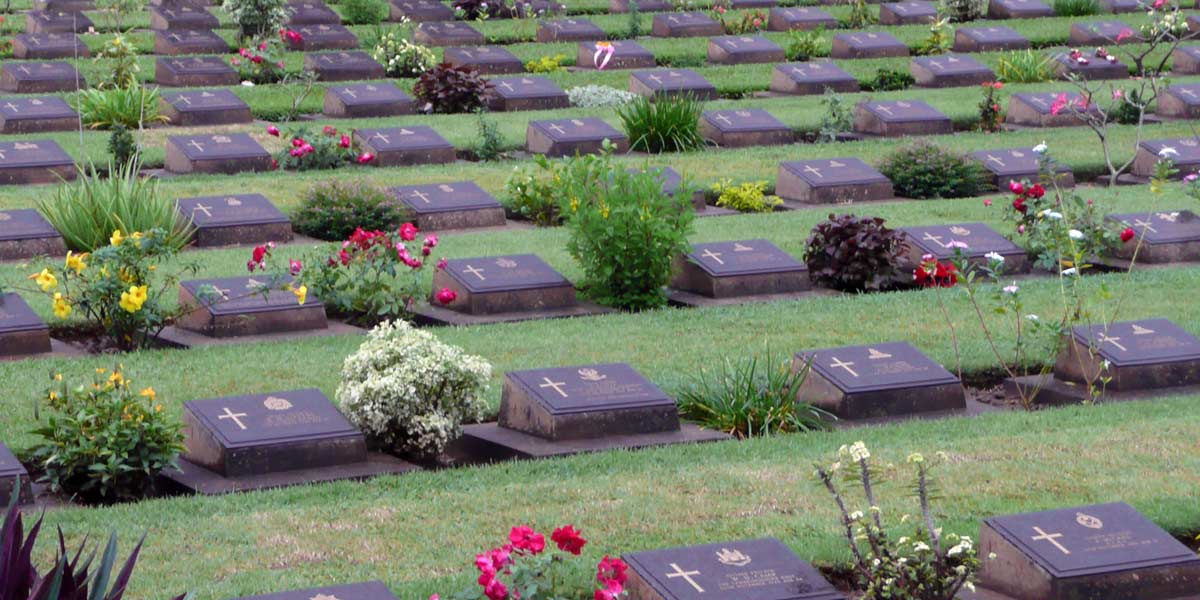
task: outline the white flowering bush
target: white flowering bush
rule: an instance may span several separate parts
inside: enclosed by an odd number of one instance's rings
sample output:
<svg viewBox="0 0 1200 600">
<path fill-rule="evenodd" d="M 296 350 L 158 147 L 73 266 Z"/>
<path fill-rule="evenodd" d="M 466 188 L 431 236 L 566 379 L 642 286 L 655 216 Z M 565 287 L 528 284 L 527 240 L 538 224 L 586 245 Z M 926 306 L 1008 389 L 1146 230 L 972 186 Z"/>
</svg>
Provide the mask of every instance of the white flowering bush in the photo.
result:
<svg viewBox="0 0 1200 600">
<path fill-rule="evenodd" d="M 427 47 L 411 42 L 401 33 L 397 31 L 391 31 L 382 35 L 372 51 L 372 58 L 383 65 L 388 76 L 393 77 L 415 77 L 436 65 L 436 58 L 433 52 Z"/>
<path fill-rule="evenodd" d="M 370 332 L 360 348 L 345 360 L 336 397 L 342 411 L 372 442 L 395 451 L 429 457 L 438 455 L 461 434 L 463 421 L 475 421 L 483 417 L 486 405 L 482 399 L 492 372 L 492 366 L 482 358 L 464 353 L 460 348 L 443 343 L 429 332 L 416 329 L 403 320 L 383 323 Z"/>
<path fill-rule="evenodd" d="M 609 108 L 621 106 L 637 98 L 637 94 L 628 91 L 601 85 L 584 85 L 570 88 L 565 90 L 572 105 L 582 108 Z"/>
</svg>

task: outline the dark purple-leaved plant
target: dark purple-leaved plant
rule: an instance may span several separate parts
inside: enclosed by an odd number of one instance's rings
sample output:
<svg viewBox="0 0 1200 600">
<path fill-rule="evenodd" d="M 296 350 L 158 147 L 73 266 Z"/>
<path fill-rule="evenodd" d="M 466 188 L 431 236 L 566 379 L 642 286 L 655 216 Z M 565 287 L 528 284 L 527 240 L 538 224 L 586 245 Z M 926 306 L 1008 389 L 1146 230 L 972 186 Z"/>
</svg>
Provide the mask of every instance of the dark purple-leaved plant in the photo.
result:
<svg viewBox="0 0 1200 600">
<path fill-rule="evenodd" d="M 860 217 L 850 214 L 836 216 L 830 213 L 829 220 L 816 224 L 806 246 L 805 259 L 812 282 L 843 291 L 874 291 L 886 288 L 893 283 L 904 247 L 904 233 L 886 227 L 882 218 Z"/>
</svg>

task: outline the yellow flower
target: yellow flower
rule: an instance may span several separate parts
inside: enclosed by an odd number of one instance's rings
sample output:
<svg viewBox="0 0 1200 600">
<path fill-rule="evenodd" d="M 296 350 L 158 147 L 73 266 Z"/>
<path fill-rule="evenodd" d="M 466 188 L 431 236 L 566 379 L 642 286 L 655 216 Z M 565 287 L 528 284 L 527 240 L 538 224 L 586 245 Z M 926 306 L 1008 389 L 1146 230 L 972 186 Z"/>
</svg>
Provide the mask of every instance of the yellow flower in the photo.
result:
<svg viewBox="0 0 1200 600">
<path fill-rule="evenodd" d="M 84 260 L 88 257 L 88 253 L 76 254 L 69 251 L 68 252 L 65 263 L 65 268 L 70 269 L 75 271 L 78 276 L 87 266 Z"/>
<path fill-rule="evenodd" d="M 100 375 L 104 375 L 108 372 L 107 369 L 101 368 L 95 368 L 95 372 Z"/>
<path fill-rule="evenodd" d="M 56 373 L 54 376 L 54 380 L 57 381 L 62 381 L 63 376 L 62 375 L 61 373 Z"/>
<path fill-rule="evenodd" d="M 131 234 L 130 238 L 134 240 L 138 240 L 142 239 L 144 233 L 140 232 L 135 232 Z"/>
<path fill-rule="evenodd" d="M 307 294 L 307 288 L 304 284 L 299 287 L 292 290 L 292 292 L 296 297 L 298 301 L 298 304 L 302 305 L 306 302 Z"/>
<path fill-rule="evenodd" d="M 147 297 L 147 286 L 131 286 L 128 292 L 122 292 L 119 304 L 120 308 L 130 313 L 135 313 L 141 309 Z"/>
<path fill-rule="evenodd" d="M 50 391 L 48 395 L 48 399 L 51 401 L 57 400 L 58 396 L 55 391 Z"/>
<path fill-rule="evenodd" d="M 123 242 L 125 238 L 118 229 L 114 231 L 110 238 L 110 244 L 114 246 L 119 246 Z"/>
<path fill-rule="evenodd" d="M 60 319 L 66 319 L 72 311 L 72 307 L 60 293 L 56 292 L 53 299 L 53 311 L 56 317 Z"/>
<path fill-rule="evenodd" d="M 48 292 L 58 286 L 57 278 L 47 269 L 43 269 L 41 272 L 30 276 L 29 279 L 35 280 L 37 284 L 43 292 Z"/>
<path fill-rule="evenodd" d="M 156 392 L 152 387 L 148 387 L 144 389 L 139 393 L 140 396 L 148 398 L 152 401 L 156 399 Z"/>
<path fill-rule="evenodd" d="M 122 384 L 125 380 L 122 374 L 118 371 L 114 371 L 109 378 L 110 383 L 118 385 Z"/>
</svg>

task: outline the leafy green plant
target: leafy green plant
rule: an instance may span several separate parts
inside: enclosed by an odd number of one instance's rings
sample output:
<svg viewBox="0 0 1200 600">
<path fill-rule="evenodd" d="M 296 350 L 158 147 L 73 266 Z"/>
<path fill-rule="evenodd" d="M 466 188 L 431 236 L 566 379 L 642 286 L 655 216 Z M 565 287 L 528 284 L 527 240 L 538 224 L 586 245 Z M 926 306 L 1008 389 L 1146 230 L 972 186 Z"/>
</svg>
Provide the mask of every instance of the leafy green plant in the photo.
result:
<svg viewBox="0 0 1200 600">
<path fill-rule="evenodd" d="M 503 140 L 499 132 L 498 123 L 493 119 L 488 118 L 485 111 L 481 109 L 477 111 L 477 122 L 478 142 L 474 149 L 477 159 L 484 161 L 498 160 L 503 154 Z"/>
<path fill-rule="evenodd" d="M 663 98 L 653 102 L 647 97 L 640 97 L 626 104 L 617 107 L 616 111 L 630 140 L 630 149 L 654 153 L 688 151 L 703 148 L 705 143 L 699 127 L 699 119 L 703 110 L 703 104 L 690 95 Z"/>
<path fill-rule="evenodd" d="M 389 77 L 415 77 L 428 70 L 436 64 L 436 56 L 429 48 L 409 41 L 401 31 L 392 30 L 382 34 L 374 46 L 372 57 L 384 66 L 386 72 Z"/>
<path fill-rule="evenodd" d="M 342 17 L 347 24 L 354 25 L 377 25 L 386 18 L 387 5 L 379 0 L 340 0 L 339 5 Z"/>
<path fill-rule="evenodd" d="M 331 179 L 311 186 L 305 193 L 296 212 L 292 216 L 293 227 L 302 234 L 322 240 L 335 241 L 345 239 L 360 227 L 366 230 L 392 230 L 398 227 L 405 217 L 404 211 L 395 198 L 369 181 Z"/>
<path fill-rule="evenodd" d="M 441 63 L 422 73 L 414 87 L 414 94 L 422 105 L 423 112 L 442 113 L 457 113 L 472 112 L 482 107 L 488 90 L 492 87 L 488 80 L 480 76 L 477 71 L 464 66 L 455 66 L 449 63 Z"/>
<path fill-rule="evenodd" d="M 643 28 L 641 18 L 641 12 L 637 0 L 632 0 L 628 3 L 627 26 L 627 39 L 636 39 L 643 34 Z"/>
<path fill-rule="evenodd" d="M 301 171 L 331 169 L 353 164 L 367 164 L 375 158 L 369 153 L 357 154 L 352 147 L 351 137 L 347 134 L 339 134 L 338 130 L 331 126 L 325 126 L 319 134 L 312 133 L 306 126 L 282 132 L 272 126 L 267 131 L 272 135 L 281 135 L 290 142 L 276 153 L 276 162 L 279 168 Z"/>
<path fill-rule="evenodd" d="M 287 75 L 283 58 L 286 50 L 283 40 L 279 37 L 272 36 L 250 42 L 245 46 L 239 49 L 238 56 L 229 58 L 231 65 L 236 68 L 242 81 L 248 81 L 257 85 L 281 82 Z M 283 35 L 289 33 L 285 31 Z M 292 31 L 296 35 L 301 35 Z"/>
<path fill-rule="evenodd" d="M 732 18 L 728 18 L 728 9 L 723 4 L 717 4 L 711 9 L 710 14 L 723 28 L 726 35 L 741 35 L 763 31 L 769 21 L 767 15 L 760 10 L 746 11 L 739 13 Z"/>
<path fill-rule="evenodd" d="M 113 162 L 117 164 L 125 164 L 134 160 L 138 153 L 138 146 L 131 131 L 122 124 L 116 124 L 112 129 L 108 144 L 108 150 L 113 159 Z"/>
<path fill-rule="evenodd" d="M 1056 15 L 1062 17 L 1078 17 L 1098 14 L 1102 11 L 1098 0 L 1054 0 L 1053 7 Z"/>
<path fill-rule="evenodd" d="M 285 26 L 288 19 L 293 12 L 286 0 L 223 0 L 221 7 L 239 27 L 241 37 L 254 39 L 265 38 L 274 34 Z"/>
<path fill-rule="evenodd" d="M 635 93 L 607 86 L 590 84 L 570 88 L 566 90 L 571 105 L 581 108 L 611 108 L 623 105 L 640 97 Z"/>
<path fill-rule="evenodd" d="M 983 95 L 979 105 L 979 120 L 978 127 L 981 131 L 990 132 L 997 132 L 1001 130 L 1004 114 L 1000 103 L 999 92 L 1003 88 L 1003 84 L 998 81 L 981 83 Z"/>
<path fill-rule="evenodd" d="M 898 70 L 883 68 L 879 68 L 872 80 L 866 83 L 864 87 L 868 90 L 873 91 L 897 91 L 906 89 L 912 86 L 915 82 L 913 76 L 907 72 Z"/>
<path fill-rule="evenodd" d="M 1136 125 L 1143 120 L 1145 114 L 1149 112 L 1149 102 L 1142 98 L 1143 90 L 1132 89 L 1127 92 L 1118 88 L 1113 91 L 1114 105 L 1109 111 L 1109 115 L 1112 121 L 1124 125 Z"/>
<path fill-rule="evenodd" d="M 838 216 L 830 214 L 828 219 L 814 226 L 804 256 L 812 282 L 843 291 L 875 291 L 889 287 L 898 272 L 899 260 L 904 251 L 904 234 L 886 227 L 884 219 L 876 217 L 857 217 L 851 213 Z"/>
<path fill-rule="evenodd" d="M 788 61 L 807 61 L 821 53 L 824 47 L 824 26 L 809 30 L 788 30 L 785 52 Z"/>
<path fill-rule="evenodd" d="M 454 0 L 451 5 L 456 14 L 456 18 L 463 20 L 485 20 L 493 16 L 498 16 L 503 8 L 503 3 L 497 0 Z"/>
<path fill-rule="evenodd" d="M 159 114 L 160 94 L 158 86 L 147 86 L 136 83 L 128 87 L 114 87 L 103 89 L 89 89 L 80 91 L 76 101 L 76 108 L 83 123 L 92 129 L 112 129 L 118 125 L 131 129 L 139 129 L 145 124 L 168 122 L 167 116 Z"/>
<path fill-rule="evenodd" d="M 823 115 L 819 130 L 819 141 L 828 143 L 837 141 L 839 134 L 850 131 L 853 127 L 853 116 L 851 108 L 847 102 L 830 88 L 826 88 L 820 101 L 821 105 L 827 110 Z"/>
<path fill-rule="evenodd" d="M 530 73 L 552 73 L 563 69 L 562 63 L 567 57 L 562 54 L 556 54 L 552 56 L 545 55 L 533 60 L 529 61 L 525 64 L 526 71 Z"/>
<path fill-rule="evenodd" d="M 146 0 L 96 0 L 95 4 L 96 8 L 111 19 L 112 23 L 111 31 L 126 32 L 125 21 L 131 15 L 136 14 L 144 10 Z"/>
<path fill-rule="evenodd" d="M 1053 62 L 1051 58 L 1031 49 L 1005 53 L 999 57 L 997 64 L 997 73 L 1000 79 L 1007 83 L 1036 83 L 1048 81 L 1053 77 Z"/>
<path fill-rule="evenodd" d="M 948 18 L 950 22 L 962 23 L 981 19 L 985 16 L 988 4 L 987 0 L 941 0 L 938 4 L 938 15 Z"/>
<path fill-rule="evenodd" d="M 542 155 L 536 155 L 533 159 L 533 166 L 524 165 L 512 171 L 506 183 L 506 194 L 504 202 L 507 210 L 540 226 L 558 225 L 561 221 L 560 206 L 581 202 L 579 196 L 571 197 L 572 193 L 581 188 L 604 186 L 610 162 L 599 156 L 588 154 L 566 157 L 560 160 L 551 160 Z M 575 182 L 573 186 L 567 187 L 561 184 L 565 181 Z"/>
<path fill-rule="evenodd" d="M 845 22 L 846 28 L 853 29 L 861 29 L 873 24 L 877 21 L 877 17 L 874 11 L 870 7 L 866 0 L 846 0 L 846 4 L 851 8 Z"/>
<path fill-rule="evenodd" d="M 878 169 L 891 180 L 897 195 L 912 198 L 955 198 L 972 196 L 983 192 L 988 185 L 983 166 L 969 157 L 925 141 L 917 141 L 907 146 L 897 149 L 883 161 Z"/>
<path fill-rule="evenodd" d="M 127 88 L 137 85 L 140 68 L 137 59 L 137 49 L 134 44 L 126 40 L 123 35 L 117 34 L 97 51 L 93 61 L 103 66 L 105 77 L 96 84 L 96 88 L 102 89 L 121 88 Z"/>
<path fill-rule="evenodd" d="M 744 213 L 754 213 L 771 212 L 778 206 L 784 204 L 782 200 L 775 196 L 769 196 L 765 194 L 767 181 L 747 182 L 735 186 L 731 179 L 726 178 L 713 185 L 711 190 L 719 196 L 715 204 L 719 207 L 731 209 Z"/>
<path fill-rule="evenodd" d="M 790 361 L 773 356 L 769 350 L 762 356 L 756 355 L 736 362 L 726 359 L 715 373 L 702 367 L 699 375 L 677 395 L 681 416 L 711 429 L 722 431 L 741 438 L 761 437 L 781 433 L 789 433 L 827 429 L 831 415 L 799 399 L 799 391 L 810 371 L 810 364 L 804 364 L 801 369 L 793 372 Z"/>
<path fill-rule="evenodd" d="M 935 22 L 931 24 L 928 37 L 922 41 L 916 52 L 919 55 L 938 55 L 946 53 L 950 51 L 953 45 L 954 39 L 954 28 L 950 27 L 948 18 L 938 18 Z"/>
</svg>

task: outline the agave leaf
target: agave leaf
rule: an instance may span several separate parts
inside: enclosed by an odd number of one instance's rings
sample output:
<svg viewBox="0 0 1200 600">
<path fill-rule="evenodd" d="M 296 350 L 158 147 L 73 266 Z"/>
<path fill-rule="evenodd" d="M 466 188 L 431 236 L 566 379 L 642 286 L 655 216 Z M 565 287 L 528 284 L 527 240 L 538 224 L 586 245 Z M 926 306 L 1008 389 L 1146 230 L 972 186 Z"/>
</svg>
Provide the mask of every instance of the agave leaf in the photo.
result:
<svg viewBox="0 0 1200 600">
<path fill-rule="evenodd" d="M 115 531 L 111 535 L 101 558 L 101 563 L 95 574 L 95 580 L 91 586 L 91 592 L 87 595 L 88 600 L 103 600 L 106 589 L 107 589 L 112 567 L 116 560 L 117 546 L 117 537 Z"/>
<path fill-rule="evenodd" d="M 103 600 L 121 600 L 121 599 L 130 579 L 146 537 L 145 532 L 142 537 L 130 554 L 114 582 L 111 590 L 107 595 L 103 596 Z M 115 543 L 115 532 L 112 539 Z"/>
</svg>

